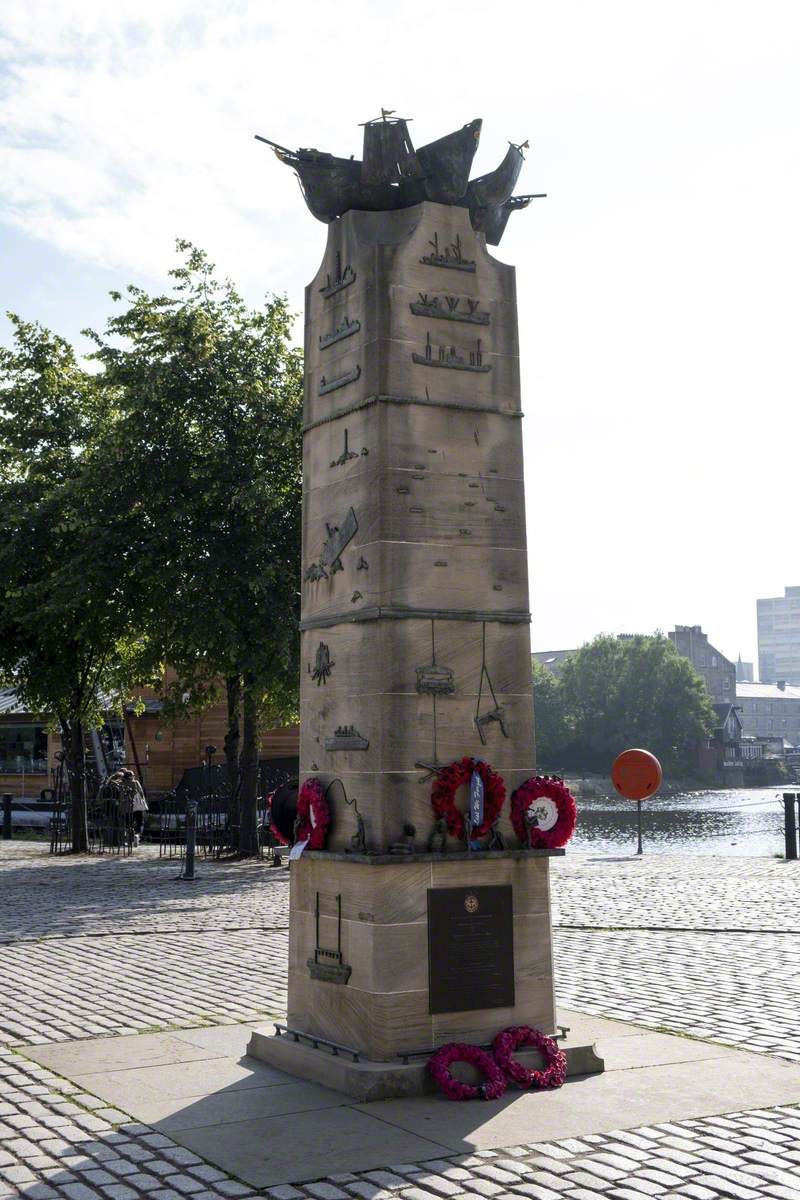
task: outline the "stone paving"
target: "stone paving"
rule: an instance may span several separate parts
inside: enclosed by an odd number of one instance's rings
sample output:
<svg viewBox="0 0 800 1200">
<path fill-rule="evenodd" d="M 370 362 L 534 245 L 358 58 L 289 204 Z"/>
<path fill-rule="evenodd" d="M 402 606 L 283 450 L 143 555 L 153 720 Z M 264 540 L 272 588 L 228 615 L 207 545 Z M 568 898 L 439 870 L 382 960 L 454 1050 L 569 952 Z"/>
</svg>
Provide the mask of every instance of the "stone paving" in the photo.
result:
<svg viewBox="0 0 800 1200">
<path fill-rule="evenodd" d="M 284 1001 L 287 872 L 260 865 L 201 864 L 195 885 L 175 883 L 176 865 L 145 852 L 132 859 L 50 859 L 39 847 L 19 843 L 0 848 L 0 1015 L 0 1197 L 130 1200 L 173 1200 L 190 1195 L 202 1200 L 255 1195 L 254 1190 L 23 1057 L 25 1044 L 156 1028 L 247 1020 L 281 1011 Z M 687 1033 L 799 1061 L 800 937 L 793 929 L 800 869 L 774 860 L 657 859 L 605 861 L 575 856 L 555 865 L 560 1002 L 583 1011 Z M 800 1108 L 741 1113 L 540 1145 L 521 1146 L 266 1190 L 273 1200 L 360 1200 L 500 1197 L 636 1200 L 649 1195 L 686 1200 L 800 1200 Z"/>
</svg>

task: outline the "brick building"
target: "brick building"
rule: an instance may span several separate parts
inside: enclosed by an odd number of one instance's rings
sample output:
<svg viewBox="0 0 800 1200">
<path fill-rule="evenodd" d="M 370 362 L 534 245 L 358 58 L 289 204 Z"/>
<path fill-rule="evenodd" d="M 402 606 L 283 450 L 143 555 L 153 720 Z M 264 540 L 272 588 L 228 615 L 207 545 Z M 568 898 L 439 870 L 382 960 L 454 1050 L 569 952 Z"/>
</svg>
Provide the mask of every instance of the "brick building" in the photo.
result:
<svg viewBox="0 0 800 1200">
<path fill-rule="evenodd" d="M 736 702 L 736 666 L 711 644 L 700 626 L 676 625 L 675 629 L 667 634 L 679 653 L 689 659 L 697 672 L 703 678 L 713 703 L 718 704 L 732 704 Z"/>
</svg>

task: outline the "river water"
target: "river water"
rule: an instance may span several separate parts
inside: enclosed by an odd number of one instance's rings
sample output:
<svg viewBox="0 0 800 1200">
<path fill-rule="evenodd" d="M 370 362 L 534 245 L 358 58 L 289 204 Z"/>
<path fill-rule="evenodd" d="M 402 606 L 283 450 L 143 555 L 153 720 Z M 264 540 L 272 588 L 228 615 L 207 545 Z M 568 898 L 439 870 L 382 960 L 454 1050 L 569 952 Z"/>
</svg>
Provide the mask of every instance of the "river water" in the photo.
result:
<svg viewBox="0 0 800 1200">
<path fill-rule="evenodd" d="M 643 847 L 645 853 L 713 855 L 784 855 L 782 790 L 773 787 L 764 789 L 736 789 L 660 795 L 643 803 Z M 570 846 L 571 850 L 623 856 L 636 851 L 636 804 L 611 795 L 607 798 L 577 798 L 578 824 Z"/>
</svg>

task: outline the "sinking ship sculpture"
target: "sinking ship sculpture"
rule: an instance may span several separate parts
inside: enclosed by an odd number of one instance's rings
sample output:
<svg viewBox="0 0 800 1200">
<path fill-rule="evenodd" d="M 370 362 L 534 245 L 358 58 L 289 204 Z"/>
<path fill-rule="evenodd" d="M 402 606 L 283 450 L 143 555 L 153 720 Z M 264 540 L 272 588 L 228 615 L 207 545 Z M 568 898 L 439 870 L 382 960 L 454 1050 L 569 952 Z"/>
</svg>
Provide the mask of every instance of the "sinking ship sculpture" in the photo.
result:
<svg viewBox="0 0 800 1200">
<path fill-rule="evenodd" d="M 329 223 L 350 210 L 383 211 L 408 208 L 425 200 L 468 208 L 473 228 L 485 234 L 488 244 L 498 245 L 511 214 L 544 194 L 513 196 L 528 143 L 510 144 L 501 164 L 493 171 L 470 181 L 469 177 L 483 122 L 478 118 L 462 128 L 415 150 L 410 137 L 406 119 L 394 117 L 391 110 L 382 110 L 381 116 L 364 124 L 363 160 L 341 158 L 313 149 L 290 150 L 258 134 L 256 138 L 272 147 L 280 161 L 295 169 L 309 210 L 318 220 Z"/>
</svg>

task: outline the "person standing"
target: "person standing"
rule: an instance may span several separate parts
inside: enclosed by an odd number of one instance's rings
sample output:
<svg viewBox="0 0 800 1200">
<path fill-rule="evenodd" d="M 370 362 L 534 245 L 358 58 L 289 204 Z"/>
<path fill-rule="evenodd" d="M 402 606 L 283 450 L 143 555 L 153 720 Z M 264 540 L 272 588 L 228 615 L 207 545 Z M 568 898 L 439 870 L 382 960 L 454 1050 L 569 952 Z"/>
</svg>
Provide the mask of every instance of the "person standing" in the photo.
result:
<svg viewBox="0 0 800 1200">
<path fill-rule="evenodd" d="M 139 846 L 144 827 L 145 815 L 149 810 L 143 787 L 132 771 L 128 768 L 122 768 L 118 771 L 120 796 L 123 803 L 122 808 L 132 813 L 134 845 Z"/>
</svg>

